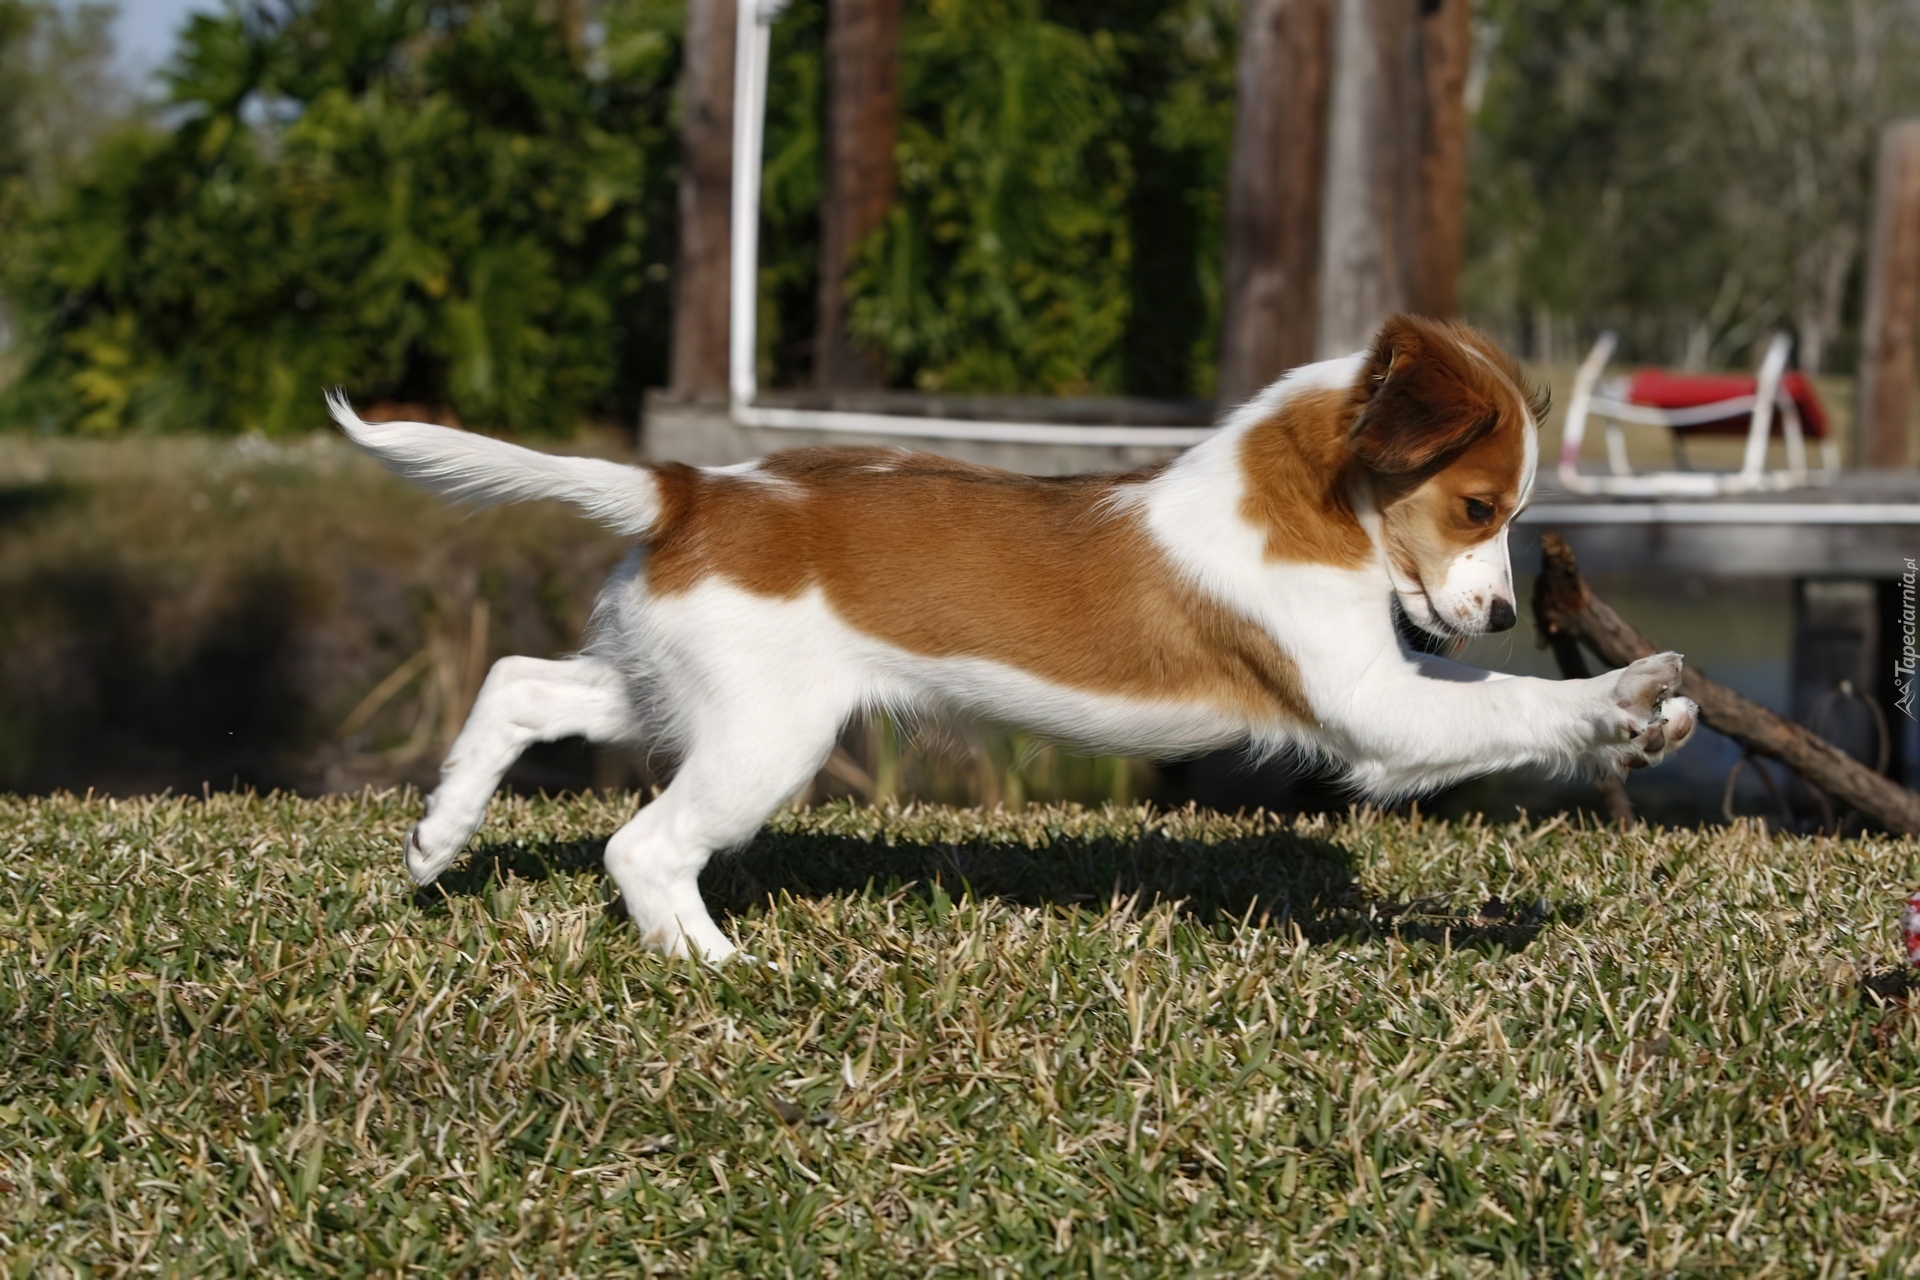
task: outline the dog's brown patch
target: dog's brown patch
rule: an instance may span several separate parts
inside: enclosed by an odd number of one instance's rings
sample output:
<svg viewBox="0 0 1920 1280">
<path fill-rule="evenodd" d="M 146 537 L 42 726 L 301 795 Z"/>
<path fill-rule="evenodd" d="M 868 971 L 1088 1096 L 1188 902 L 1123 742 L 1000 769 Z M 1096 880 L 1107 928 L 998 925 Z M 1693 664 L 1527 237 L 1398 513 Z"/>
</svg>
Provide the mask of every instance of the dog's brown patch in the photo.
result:
<svg viewBox="0 0 1920 1280">
<path fill-rule="evenodd" d="M 1364 489 L 1382 513 L 1387 551 L 1402 572 L 1424 581 L 1465 549 L 1499 532 L 1519 502 L 1527 433 L 1546 409 L 1517 366 L 1497 346 L 1464 324 L 1398 315 L 1383 325 L 1359 381 L 1350 387 L 1303 390 L 1287 398 L 1271 416 L 1248 431 L 1241 448 L 1246 487 L 1241 514 L 1263 532 L 1268 559 L 1356 567 L 1371 555 L 1371 544 L 1351 505 L 1355 494 Z M 1467 498 L 1487 503 L 1491 520 L 1469 520 Z"/>
<path fill-rule="evenodd" d="M 1269 560 L 1326 564 L 1346 568 L 1358 567 L 1371 555 L 1371 542 L 1352 509 L 1349 475 L 1353 461 L 1346 437 L 1348 426 L 1359 409 L 1346 389 L 1316 389 L 1293 394 L 1275 413 L 1246 432 L 1241 445 L 1241 466 L 1247 483 L 1240 514 L 1263 534 L 1266 555 Z"/>
<path fill-rule="evenodd" d="M 924 455 L 877 449 L 802 449 L 769 456 L 753 475 L 720 474 L 671 465 L 658 472 L 664 508 L 646 565 L 649 590 L 670 597 L 715 574 L 754 594 L 789 599 L 816 587 L 847 624 L 890 645 L 929 657 L 980 657 L 1011 666 L 1058 684 L 1094 693 L 1206 703 L 1259 722 L 1311 721 L 1295 665 L 1258 626 L 1185 582 L 1121 499 L 1155 472 L 1039 479 Z"/>
</svg>

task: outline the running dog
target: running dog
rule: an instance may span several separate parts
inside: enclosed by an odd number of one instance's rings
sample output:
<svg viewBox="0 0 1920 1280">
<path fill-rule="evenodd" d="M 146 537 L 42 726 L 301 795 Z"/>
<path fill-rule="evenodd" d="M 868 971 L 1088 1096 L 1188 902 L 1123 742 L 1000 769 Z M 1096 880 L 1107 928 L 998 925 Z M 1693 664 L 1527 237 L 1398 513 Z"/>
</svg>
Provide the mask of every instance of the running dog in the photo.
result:
<svg viewBox="0 0 1920 1280">
<path fill-rule="evenodd" d="M 1421 653 L 1401 637 L 1394 610 L 1443 639 L 1506 630 L 1516 622 L 1507 530 L 1534 486 L 1542 405 L 1515 364 L 1492 342 L 1464 325 L 1399 315 L 1383 325 L 1369 351 L 1293 370 L 1232 414 L 1215 434 L 1171 463 L 1126 473 L 1042 479 L 890 448 L 799 448 L 733 467 L 643 466 L 542 454 L 485 437 L 421 423 L 365 424 L 337 392 L 328 404 L 347 435 L 396 473 L 452 499 L 478 505 L 549 497 L 568 502 L 637 543 L 600 595 L 583 653 L 560 661 L 507 656 L 493 666 L 404 852 L 412 879 L 431 883 L 467 844 L 504 772 L 531 743 L 569 737 L 667 747 L 680 761 L 670 786 L 608 840 L 605 862 L 644 938 L 662 951 L 720 960 L 735 950 L 702 903 L 696 877 L 713 854 L 741 843 L 822 767 L 848 717 L 869 708 L 908 718 L 962 716 L 1017 727 L 1092 752 L 1170 758 L 1234 745 L 1337 762 L 1356 795 L 1388 800 L 1519 765 L 1604 775 L 1656 763 L 1693 733 L 1698 708 L 1678 695 L 1682 656 L 1663 652 L 1590 680 L 1511 678 Z"/>
</svg>

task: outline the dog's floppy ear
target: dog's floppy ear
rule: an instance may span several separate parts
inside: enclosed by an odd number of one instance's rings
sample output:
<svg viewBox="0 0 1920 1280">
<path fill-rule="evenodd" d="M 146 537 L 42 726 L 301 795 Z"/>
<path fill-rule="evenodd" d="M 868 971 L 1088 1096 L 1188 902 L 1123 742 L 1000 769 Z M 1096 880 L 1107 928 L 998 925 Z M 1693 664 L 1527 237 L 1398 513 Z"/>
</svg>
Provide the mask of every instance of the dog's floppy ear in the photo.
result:
<svg viewBox="0 0 1920 1280">
<path fill-rule="evenodd" d="M 1364 465 L 1383 474 L 1401 476 L 1439 469 L 1494 429 L 1499 417 L 1495 401 L 1485 393 L 1484 377 L 1461 342 L 1444 323 L 1402 314 L 1386 320 L 1373 342 L 1360 392 L 1366 399 L 1348 435 L 1349 448 Z"/>
</svg>

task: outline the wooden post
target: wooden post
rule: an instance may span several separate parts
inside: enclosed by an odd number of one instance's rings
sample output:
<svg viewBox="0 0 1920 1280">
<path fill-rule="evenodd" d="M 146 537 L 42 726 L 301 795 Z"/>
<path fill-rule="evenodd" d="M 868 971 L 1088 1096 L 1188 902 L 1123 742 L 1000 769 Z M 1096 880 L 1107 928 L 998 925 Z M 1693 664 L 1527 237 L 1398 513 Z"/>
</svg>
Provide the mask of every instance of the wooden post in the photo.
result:
<svg viewBox="0 0 1920 1280">
<path fill-rule="evenodd" d="M 826 182 L 822 207 L 815 378 L 822 388 L 878 387 L 885 384 L 885 365 L 879 353 L 854 346 L 847 333 L 846 276 L 860 242 L 883 223 L 894 196 L 894 154 L 897 131 L 900 0 L 830 0 L 828 11 L 825 153 Z"/>
<path fill-rule="evenodd" d="M 1322 357 L 1345 355 L 1363 348 L 1386 317 L 1407 307 L 1405 225 L 1412 220 L 1406 204 L 1414 196 L 1412 134 L 1406 123 L 1415 101 L 1412 52 L 1417 34 L 1415 0 L 1337 0 L 1329 157 L 1327 172 L 1317 352 Z"/>
<path fill-rule="evenodd" d="M 1908 435 L 1915 380 L 1916 341 L 1920 341 L 1920 118 L 1890 123 L 1882 133 L 1876 178 L 1876 208 L 1868 260 L 1867 293 L 1858 404 L 1860 461 L 1871 467 L 1903 468 L 1909 465 Z"/>
<path fill-rule="evenodd" d="M 729 337 L 730 220 L 736 4 L 731 0 L 688 0 L 681 92 L 683 167 L 678 196 L 678 234 L 670 379 L 673 391 L 691 397 L 725 396 L 728 387 Z"/>
<path fill-rule="evenodd" d="M 1318 353 L 1323 356 L 1345 355 L 1366 345 L 1381 322 L 1400 309 L 1446 316 L 1458 310 L 1458 280 L 1463 241 L 1467 126 L 1464 93 L 1471 48 L 1470 0 L 1338 0 L 1330 159 L 1328 171 Z"/>
<path fill-rule="evenodd" d="M 1245 400 L 1286 370 L 1314 359 L 1326 160 L 1331 28 L 1329 0 L 1245 0 L 1240 33 L 1226 228 L 1225 295 L 1216 396 L 1223 407 Z"/>
<path fill-rule="evenodd" d="M 1422 0 L 1417 46 L 1421 75 L 1418 129 L 1416 220 L 1411 235 L 1407 304 L 1411 310 L 1434 317 L 1457 314 L 1459 277 L 1463 253 L 1468 129 L 1465 90 L 1471 55 L 1470 0 Z"/>
</svg>

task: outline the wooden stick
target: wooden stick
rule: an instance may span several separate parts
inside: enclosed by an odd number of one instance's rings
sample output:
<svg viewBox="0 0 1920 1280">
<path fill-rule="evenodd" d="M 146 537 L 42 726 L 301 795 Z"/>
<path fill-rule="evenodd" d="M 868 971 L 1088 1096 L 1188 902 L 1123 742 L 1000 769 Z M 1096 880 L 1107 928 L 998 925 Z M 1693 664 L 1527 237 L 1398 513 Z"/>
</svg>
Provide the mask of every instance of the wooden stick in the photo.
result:
<svg viewBox="0 0 1920 1280">
<path fill-rule="evenodd" d="M 1920 796 L 1867 768 L 1834 745 L 1706 677 L 1695 665 L 1686 665 L 1680 691 L 1699 705 L 1704 723 L 1739 742 L 1755 754 L 1777 759 L 1799 773 L 1806 781 L 1895 833 L 1920 833 Z M 1549 644 L 1561 636 L 1584 643 L 1605 661 L 1619 668 L 1660 650 L 1592 593 L 1581 577 L 1575 556 L 1562 538 L 1551 532 L 1542 535 L 1543 566 L 1535 587 L 1535 613 Z"/>
</svg>

